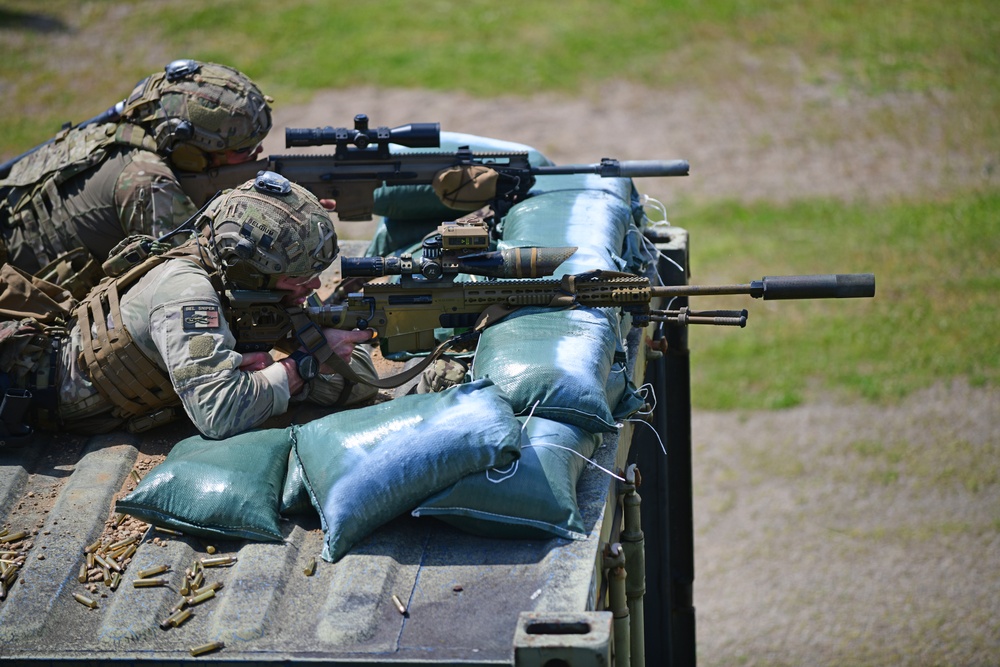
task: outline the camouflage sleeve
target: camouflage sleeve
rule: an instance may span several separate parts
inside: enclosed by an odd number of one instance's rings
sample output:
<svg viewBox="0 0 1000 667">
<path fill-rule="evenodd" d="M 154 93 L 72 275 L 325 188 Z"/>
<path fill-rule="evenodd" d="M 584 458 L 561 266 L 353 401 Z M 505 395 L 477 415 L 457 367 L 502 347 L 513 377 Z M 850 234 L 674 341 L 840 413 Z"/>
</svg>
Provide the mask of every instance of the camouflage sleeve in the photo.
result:
<svg viewBox="0 0 1000 667">
<path fill-rule="evenodd" d="M 172 300 L 153 304 L 149 312 L 150 334 L 152 341 L 163 360 L 186 413 L 205 437 L 222 438 L 254 428 L 271 416 L 283 413 L 288 409 L 289 394 L 286 370 L 281 364 L 274 364 L 261 371 L 247 372 L 239 369 L 243 357 L 234 350 L 235 340 L 222 314 L 221 302 L 205 276 L 200 276 L 203 285 L 196 284 L 198 276 L 187 277 L 172 275 L 169 287 L 162 290 L 171 294 Z"/>
<path fill-rule="evenodd" d="M 116 184 L 115 201 L 124 234 L 144 234 L 158 237 L 174 229 L 195 213 L 196 207 L 182 189 L 176 176 L 160 156 L 149 151 L 136 151 L 133 157 L 121 174 Z"/>
</svg>

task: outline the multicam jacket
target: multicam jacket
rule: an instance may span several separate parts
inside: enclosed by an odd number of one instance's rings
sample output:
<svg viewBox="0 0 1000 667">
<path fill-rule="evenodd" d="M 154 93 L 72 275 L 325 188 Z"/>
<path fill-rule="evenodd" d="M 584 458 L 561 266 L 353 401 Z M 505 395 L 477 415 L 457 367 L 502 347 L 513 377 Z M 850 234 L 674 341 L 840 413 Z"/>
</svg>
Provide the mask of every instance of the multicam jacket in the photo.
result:
<svg viewBox="0 0 1000 667">
<path fill-rule="evenodd" d="M 16 163 L 7 179 L 0 181 L 0 191 L 6 195 L 0 201 L 0 222 L 10 264 L 34 274 L 58 256 L 76 248 L 85 247 L 99 263 L 106 259 L 111 249 L 126 236 L 139 233 L 158 236 L 178 226 L 193 214 L 196 207 L 182 189 L 176 176 L 139 127 L 105 124 L 71 129 Z"/>
<path fill-rule="evenodd" d="M 280 363 L 252 373 L 240 369 L 242 355 L 234 350 L 236 341 L 226 321 L 224 305 L 205 268 L 193 260 L 178 257 L 154 267 L 125 292 L 120 302 L 120 319 L 143 356 L 165 371 L 185 413 L 205 437 L 223 438 L 258 426 L 270 417 L 284 413 L 291 402 L 306 400 L 323 405 L 338 404 L 344 383 L 339 375 L 320 375 L 295 397 L 290 397 L 286 372 Z M 62 352 L 58 416 L 69 429 L 95 432 L 119 427 L 125 419 L 112 416 L 114 405 L 92 384 L 82 353 L 84 337 L 77 322 Z M 368 351 L 359 346 L 350 365 L 363 377 L 377 377 Z M 346 404 L 369 399 L 377 392 L 372 386 L 354 385 Z"/>
</svg>

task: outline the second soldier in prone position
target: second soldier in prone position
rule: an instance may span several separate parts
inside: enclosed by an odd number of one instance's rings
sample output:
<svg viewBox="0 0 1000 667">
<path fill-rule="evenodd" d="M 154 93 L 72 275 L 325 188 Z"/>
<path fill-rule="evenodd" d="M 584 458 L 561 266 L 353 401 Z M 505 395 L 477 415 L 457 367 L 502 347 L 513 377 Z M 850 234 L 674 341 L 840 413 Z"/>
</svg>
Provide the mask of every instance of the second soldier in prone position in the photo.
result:
<svg viewBox="0 0 1000 667">
<path fill-rule="evenodd" d="M 237 353 L 238 342 L 228 323 L 231 305 L 225 295 L 235 290 L 272 291 L 284 306 L 296 307 L 320 286 L 320 273 L 331 265 L 339 251 L 333 221 L 317 199 L 303 188 L 272 172 L 262 172 L 257 178 L 218 197 L 197 222 L 201 232 L 178 247 L 150 257 L 97 287 L 80 304 L 65 336 L 27 321 L 0 323 L 0 361 L 9 360 L 0 370 L 8 385 L 50 398 L 32 405 L 44 412 L 47 424 L 83 433 L 105 432 L 123 427 L 139 430 L 168 420 L 181 408 L 205 437 L 222 438 L 259 426 L 270 417 L 284 413 L 291 403 L 306 400 L 323 405 L 349 406 L 372 398 L 378 390 L 365 384 L 347 382 L 329 367 L 321 366 L 290 337 L 269 342 L 291 355 L 277 361 L 266 351 Z M 377 378 L 368 350 L 358 344 L 370 339 L 371 331 L 320 329 L 326 344 L 362 378 Z M 30 338 L 33 355 L 13 366 L 11 346 Z M 54 380 L 49 388 L 38 387 L 40 377 Z M 45 331 L 45 341 L 39 345 L 39 331 Z"/>
</svg>

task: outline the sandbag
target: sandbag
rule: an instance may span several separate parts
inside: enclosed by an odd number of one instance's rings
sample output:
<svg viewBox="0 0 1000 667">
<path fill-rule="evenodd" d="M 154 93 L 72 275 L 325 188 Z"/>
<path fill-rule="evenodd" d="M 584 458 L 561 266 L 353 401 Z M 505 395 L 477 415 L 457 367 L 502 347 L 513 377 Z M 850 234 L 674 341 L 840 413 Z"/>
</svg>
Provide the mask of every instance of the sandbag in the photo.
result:
<svg viewBox="0 0 1000 667">
<path fill-rule="evenodd" d="M 480 337 L 472 368 L 472 379 L 490 379 L 507 395 L 516 415 L 532 414 L 574 425 L 593 433 L 615 431 L 617 420 L 632 413 L 617 409 L 625 394 L 635 388 L 620 382 L 620 371 L 609 385 L 609 380 L 619 347 L 615 309 L 584 308 L 561 310 L 545 308 L 522 308 L 486 329 Z M 635 406 L 636 402 L 630 394 L 627 405 Z"/>
<path fill-rule="evenodd" d="M 521 457 L 506 468 L 495 468 L 469 475 L 451 487 L 427 499 L 411 512 L 415 517 L 433 516 L 457 528 L 475 534 L 490 537 L 532 539 L 548 539 L 554 536 L 567 539 L 586 539 L 589 529 L 584 524 L 577 502 L 576 487 L 579 476 L 601 441 L 601 437 L 576 427 L 538 417 L 520 418 L 523 424 Z"/>
<path fill-rule="evenodd" d="M 360 409 L 338 413 L 292 428 L 293 449 L 314 507 L 319 513 L 325 536 L 322 558 L 335 563 L 362 538 L 396 516 L 413 509 L 419 501 L 477 471 L 509 464 L 519 456 L 520 426 L 502 392 L 487 380 L 459 385 L 434 394 L 415 394 Z"/>
<path fill-rule="evenodd" d="M 204 537 L 241 538 L 260 541 L 279 541 L 283 539 L 279 524 L 279 509 L 291 443 L 290 428 L 254 430 L 222 440 L 193 436 L 176 444 L 165 459 L 144 477 L 134 491 L 116 502 L 116 510 L 152 524 Z"/>
</svg>

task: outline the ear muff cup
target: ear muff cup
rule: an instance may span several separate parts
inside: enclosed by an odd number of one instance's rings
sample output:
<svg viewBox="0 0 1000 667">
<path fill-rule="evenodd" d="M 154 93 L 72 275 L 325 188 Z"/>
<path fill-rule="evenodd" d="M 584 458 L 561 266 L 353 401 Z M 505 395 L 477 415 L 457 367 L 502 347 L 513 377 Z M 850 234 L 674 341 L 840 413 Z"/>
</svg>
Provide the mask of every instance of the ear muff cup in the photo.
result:
<svg viewBox="0 0 1000 667">
<path fill-rule="evenodd" d="M 179 170 L 190 172 L 203 172 L 208 168 L 210 163 L 208 154 L 200 149 L 190 144 L 179 144 L 172 149 L 169 153 L 169 158 L 172 164 Z"/>
</svg>

